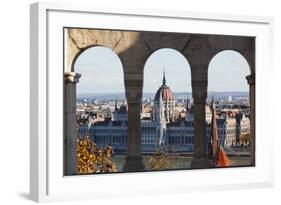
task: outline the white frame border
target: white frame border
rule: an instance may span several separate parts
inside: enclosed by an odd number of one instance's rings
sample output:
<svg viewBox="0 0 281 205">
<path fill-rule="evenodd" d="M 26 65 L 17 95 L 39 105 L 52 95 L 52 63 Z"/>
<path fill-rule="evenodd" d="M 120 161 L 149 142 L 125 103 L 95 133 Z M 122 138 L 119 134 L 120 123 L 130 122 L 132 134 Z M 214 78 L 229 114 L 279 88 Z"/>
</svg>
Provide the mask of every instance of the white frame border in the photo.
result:
<svg viewBox="0 0 281 205">
<path fill-rule="evenodd" d="M 56 3 L 39 2 L 31 5 L 30 26 L 30 63 L 31 67 L 30 76 L 30 158 L 30 198 L 35 201 L 47 201 L 63 199 L 67 201 L 67 197 L 50 197 L 48 190 L 48 181 L 49 177 L 48 166 L 48 143 L 47 139 L 48 133 L 48 125 L 47 100 L 48 102 L 47 81 L 48 76 L 47 67 L 47 19 L 47 14 L 48 10 L 74 11 L 79 12 L 90 12 L 112 14 L 150 16 L 176 18 L 185 18 L 201 20 L 229 21 L 268 24 L 271 37 L 270 44 L 271 52 L 273 49 L 273 19 L 268 17 L 248 16 L 222 14 L 176 11 L 165 11 L 117 8 L 100 8 L 92 4 Z M 273 172 L 270 180 L 262 183 L 252 183 L 247 185 L 241 184 L 213 187 L 194 187 L 194 189 L 184 189 L 181 187 L 177 190 L 170 192 L 204 191 L 213 189 L 220 190 L 239 188 L 268 187 L 273 185 Z M 273 169 L 273 162 L 272 160 L 271 165 L 272 171 Z M 94 198 L 92 195 L 88 198 Z"/>
</svg>

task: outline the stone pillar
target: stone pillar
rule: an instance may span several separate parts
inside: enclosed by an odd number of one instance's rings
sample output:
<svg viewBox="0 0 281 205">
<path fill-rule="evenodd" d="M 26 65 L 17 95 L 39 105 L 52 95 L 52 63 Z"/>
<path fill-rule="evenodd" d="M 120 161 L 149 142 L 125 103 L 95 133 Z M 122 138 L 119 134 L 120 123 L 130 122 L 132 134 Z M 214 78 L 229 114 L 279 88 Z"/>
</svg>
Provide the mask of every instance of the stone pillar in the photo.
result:
<svg viewBox="0 0 281 205">
<path fill-rule="evenodd" d="M 207 73 L 203 72 L 202 68 L 198 68 L 192 75 L 192 89 L 194 112 L 194 145 L 193 143 L 194 156 L 191 164 L 191 168 L 209 168 L 209 162 L 207 154 L 207 145 L 206 126 L 205 107 L 207 95 Z"/>
<path fill-rule="evenodd" d="M 127 151 L 127 156 L 125 164 L 123 168 L 125 172 L 143 171 L 144 167 L 141 150 L 141 127 L 140 114 L 142 102 L 141 103 L 142 95 L 142 87 L 143 83 L 142 79 L 142 75 L 138 74 L 125 74 L 125 86 L 127 102 L 128 110 L 128 128 Z"/>
<path fill-rule="evenodd" d="M 250 162 L 252 166 L 255 166 L 255 74 L 251 74 L 251 75 L 246 76 L 246 78 L 248 82 L 250 89 Z"/>
<path fill-rule="evenodd" d="M 64 175 L 72 175 L 77 174 L 76 167 L 76 141 L 77 137 L 76 122 L 76 83 L 78 83 L 81 76 L 80 74 L 72 72 L 67 72 L 64 76 L 65 80 L 64 89 L 64 122 L 65 120 L 64 129 L 64 164 L 65 164 L 64 169 Z"/>
</svg>

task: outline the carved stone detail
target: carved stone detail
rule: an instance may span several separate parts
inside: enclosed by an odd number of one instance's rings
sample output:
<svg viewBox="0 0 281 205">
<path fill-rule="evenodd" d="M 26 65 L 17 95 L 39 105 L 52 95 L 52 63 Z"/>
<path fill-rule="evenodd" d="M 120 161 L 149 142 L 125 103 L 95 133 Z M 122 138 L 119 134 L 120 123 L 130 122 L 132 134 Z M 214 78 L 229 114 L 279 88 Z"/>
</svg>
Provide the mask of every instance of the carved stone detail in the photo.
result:
<svg viewBox="0 0 281 205">
<path fill-rule="evenodd" d="M 80 76 L 81 78 L 81 74 L 73 72 L 66 72 L 64 75 L 65 82 L 68 83 L 78 83 L 79 81 Z"/>
</svg>

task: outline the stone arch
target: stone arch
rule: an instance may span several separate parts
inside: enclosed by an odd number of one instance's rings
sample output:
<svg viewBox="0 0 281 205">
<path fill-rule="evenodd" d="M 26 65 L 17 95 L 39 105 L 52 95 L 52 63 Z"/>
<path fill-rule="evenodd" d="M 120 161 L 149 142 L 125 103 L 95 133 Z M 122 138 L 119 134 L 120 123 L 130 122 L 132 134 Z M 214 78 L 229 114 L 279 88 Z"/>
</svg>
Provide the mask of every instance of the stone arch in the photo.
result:
<svg viewBox="0 0 281 205">
<path fill-rule="evenodd" d="M 64 65 L 64 72 L 73 72 L 72 67 L 75 60 L 80 53 L 89 48 L 95 46 L 103 46 L 112 49 L 119 57 L 122 62 L 123 55 L 132 47 L 133 47 L 138 40 L 139 32 L 131 32 L 121 31 L 96 29 L 70 28 L 64 28 L 64 45 L 65 49 L 64 58 L 65 58 Z"/>
<path fill-rule="evenodd" d="M 107 49 L 111 51 L 112 55 L 114 55 L 114 58 L 118 59 L 118 61 L 121 65 L 123 73 L 122 74 L 122 79 L 124 82 L 124 71 L 123 67 L 124 67 L 120 57 L 116 52 L 109 47 L 108 47 L 101 45 L 96 44 L 94 45 L 89 45 L 86 47 L 78 51 L 78 52 L 74 57 L 71 64 L 71 72 L 75 72 L 78 70 L 75 70 L 75 66 L 77 61 L 81 55 L 82 55 L 87 51 L 89 51 L 89 49 L 100 48 L 104 49 L 103 48 Z"/>
<path fill-rule="evenodd" d="M 145 52 L 143 52 L 145 46 L 139 40 L 139 32 L 106 30 L 82 29 L 70 28 L 64 28 L 64 75 L 65 79 L 64 90 L 64 111 L 65 115 L 64 128 L 65 160 L 64 173 L 67 175 L 72 175 L 76 173 L 76 150 L 75 152 L 76 144 L 75 115 L 76 105 L 75 107 L 76 85 L 79 82 L 80 74 L 74 72 L 74 64 L 79 55 L 88 48 L 99 45 L 105 47 L 111 48 L 119 57 L 123 66 L 124 80 L 127 101 L 128 109 L 128 137 L 127 141 L 128 147 L 128 154 L 124 170 L 129 171 L 139 171 L 144 169 L 140 149 L 140 142 L 139 138 L 140 134 L 139 130 L 140 120 L 140 110 L 142 82 L 142 73 L 139 65 L 142 61 Z"/>
<path fill-rule="evenodd" d="M 165 73 L 165 81 L 171 90 L 171 92 L 175 98 L 175 92 L 184 92 L 191 91 L 191 74 L 190 65 L 187 58 L 183 55 L 178 46 L 162 47 L 161 48 L 159 44 L 156 49 L 151 49 L 150 55 L 147 58 L 145 62 L 143 74 L 143 82 L 144 86 L 143 91 L 143 95 L 147 92 L 153 93 L 152 99 L 154 102 L 154 107 L 152 108 L 151 117 L 154 120 L 159 119 L 155 116 L 159 116 L 159 111 L 155 108 L 160 104 L 155 104 L 154 97 L 158 91 L 159 87 L 163 86 L 164 80 L 163 74 Z M 177 116 L 179 116 L 175 114 L 175 100 L 174 98 L 163 105 L 164 107 L 165 118 L 167 123 L 172 122 L 177 120 Z M 168 136 L 163 133 L 168 132 L 162 123 L 157 129 L 158 130 L 158 134 L 167 136 L 164 140 L 164 144 L 168 144 L 169 140 Z M 185 95 L 185 100 L 187 97 Z"/>
<path fill-rule="evenodd" d="M 82 49 L 79 50 L 74 57 L 72 61 L 70 67 L 71 65 L 71 72 L 75 72 L 75 64 L 78 58 L 86 51 L 92 48 L 100 47 L 110 49 L 114 55 L 116 55 L 119 59 L 123 69 L 123 65 L 120 57 L 114 50 L 113 51 L 111 47 L 108 47 L 104 45 L 98 44 L 91 44 L 87 46 Z"/>
<path fill-rule="evenodd" d="M 236 36 L 228 36 L 214 35 L 210 35 L 208 39 L 208 42 L 213 51 L 213 55 L 212 55 L 211 59 L 217 54 L 222 51 L 227 50 L 232 50 L 237 52 L 243 56 L 246 60 L 247 61 L 250 68 L 251 74 L 255 74 L 255 39 L 254 37 Z"/>
<path fill-rule="evenodd" d="M 213 55 L 210 60 L 209 63 L 210 64 L 211 62 L 216 56 L 225 51 L 231 51 L 235 52 L 239 54 L 241 58 L 245 59 L 248 65 L 250 73 L 252 73 L 254 70 L 254 68 L 251 68 L 251 64 L 253 64 L 251 58 L 250 60 L 249 53 L 246 51 L 244 51 L 240 49 L 234 48 L 229 48 L 225 47 L 227 48 L 222 48 L 213 52 Z"/>
<path fill-rule="evenodd" d="M 226 43 L 224 38 L 222 38 L 224 43 L 220 43 L 223 45 L 214 49 L 213 56 L 210 60 L 210 61 L 208 65 L 208 74 L 209 72 L 209 66 L 211 62 L 216 56 L 225 51 L 233 51 L 239 54 L 239 56 L 245 60 L 248 66 L 250 74 L 245 76 L 245 79 L 249 86 L 250 111 L 250 145 L 251 143 L 250 150 L 250 165 L 253 166 L 255 165 L 255 40 L 252 38 L 239 38 L 233 37 L 229 40 L 230 42 Z M 228 38 L 230 37 L 225 37 Z"/>
</svg>

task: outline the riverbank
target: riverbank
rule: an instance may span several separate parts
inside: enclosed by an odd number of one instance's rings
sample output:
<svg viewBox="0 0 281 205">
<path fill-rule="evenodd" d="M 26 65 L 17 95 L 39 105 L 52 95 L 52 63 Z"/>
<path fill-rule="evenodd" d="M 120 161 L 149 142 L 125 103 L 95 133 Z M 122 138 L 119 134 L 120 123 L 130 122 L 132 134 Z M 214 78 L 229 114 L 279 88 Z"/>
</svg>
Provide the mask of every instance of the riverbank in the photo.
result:
<svg viewBox="0 0 281 205">
<path fill-rule="evenodd" d="M 187 155 L 171 155 L 170 160 L 170 164 L 172 165 L 172 169 L 191 169 L 191 163 L 193 158 L 191 154 L 190 153 Z M 246 166 L 250 166 L 250 157 L 245 155 L 240 155 L 238 156 L 228 156 L 231 165 L 229 166 L 233 167 Z M 116 155 L 112 157 L 112 162 L 117 166 L 118 172 L 122 172 L 123 171 L 123 167 L 125 163 L 126 157 L 125 155 Z M 143 155 L 143 160 L 145 167 L 148 167 L 148 162 L 151 157 L 151 155 L 145 154 L 147 155 Z M 148 169 L 146 169 L 146 171 L 151 171 Z"/>
</svg>

